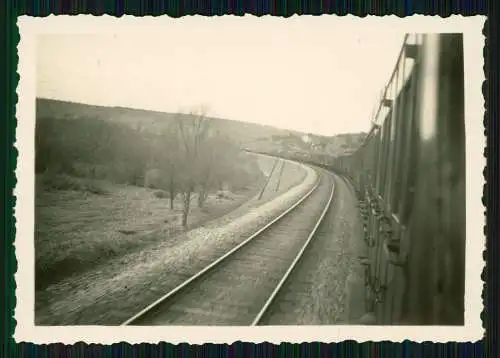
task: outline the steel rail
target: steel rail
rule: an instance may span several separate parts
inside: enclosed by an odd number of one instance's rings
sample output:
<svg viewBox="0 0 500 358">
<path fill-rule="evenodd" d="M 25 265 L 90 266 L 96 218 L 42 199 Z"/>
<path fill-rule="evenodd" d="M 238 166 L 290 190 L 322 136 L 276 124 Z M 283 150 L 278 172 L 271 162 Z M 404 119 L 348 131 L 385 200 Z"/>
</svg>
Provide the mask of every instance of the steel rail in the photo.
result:
<svg viewBox="0 0 500 358">
<path fill-rule="evenodd" d="M 127 320 L 119 326 L 123 326 L 129 325 L 136 321 L 168 299 L 173 296 L 194 281 L 202 276 L 253 240 L 296 208 L 312 194 L 318 187 L 321 179 L 319 175 L 312 189 L 310 190 L 285 211 L 281 213 L 271 221 L 254 233 L 244 241 L 194 275 L 182 283 L 177 286 L 166 294 L 155 301 Z"/>
<path fill-rule="evenodd" d="M 327 212 L 330 207 L 335 191 L 336 184 L 332 183 L 332 189 L 327 203 L 314 227 L 308 237 L 306 241 L 299 252 L 275 289 L 268 299 L 263 307 L 254 320 L 251 325 L 254 326 L 258 325 L 262 318 L 269 308 L 286 281 L 297 264 L 302 257 L 306 249 L 309 245 L 315 235 L 318 228 L 322 222 Z M 326 175 L 331 175 L 327 173 Z"/>
</svg>

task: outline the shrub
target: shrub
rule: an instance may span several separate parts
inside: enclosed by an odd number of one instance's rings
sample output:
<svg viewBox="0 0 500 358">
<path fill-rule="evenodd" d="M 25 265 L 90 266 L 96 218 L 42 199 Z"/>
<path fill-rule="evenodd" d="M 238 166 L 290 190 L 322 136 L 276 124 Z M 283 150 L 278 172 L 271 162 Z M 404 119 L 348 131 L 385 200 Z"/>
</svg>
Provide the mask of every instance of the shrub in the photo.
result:
<svg viewBox="0 0 500 358">
<path fill-rule="evenodd" d="M 82 179 L 73 177 L 63 174 L 58 174 L 56 175 L 48 175 L 44 176 L 43 181 L 43 185 L 46 190 L 70 190 L 74 191 L 87 192 L 98 195 L 105 195 L 109 192 L 96 182 L 89 179 Z"/>
<path fill-rule="evenodd" d="M 162 190 L 158 190 L 153 193 L 153 194 L 155 197 L 160 199 L 169 198 L 169 194 L 166 192 Z"/>
<path fill-rule="evenodd" d="M 87 180 L 86 180 L 83 186 L 83 190 L 89 192 L 93 194 L 100 195 L 104 195 L 109 194 L 109 192 L 95 182 Z"/>
<path fill-rule="evenodd" d="M 234 200 L 234 197 L 231 192 L 227 191 L 219 190 L 216 195 L 216 199 Z"/>
<path fill-rule="evenodd" d="M 61 174 L 51 175 L 49 174 L 44 176 L 43 180 L 43 184 L 46 189 L 51 190 L 81 190 L 81 185 L 79 181 L 75 178 L 71 177 L 67 175 Z"/>
</svg>

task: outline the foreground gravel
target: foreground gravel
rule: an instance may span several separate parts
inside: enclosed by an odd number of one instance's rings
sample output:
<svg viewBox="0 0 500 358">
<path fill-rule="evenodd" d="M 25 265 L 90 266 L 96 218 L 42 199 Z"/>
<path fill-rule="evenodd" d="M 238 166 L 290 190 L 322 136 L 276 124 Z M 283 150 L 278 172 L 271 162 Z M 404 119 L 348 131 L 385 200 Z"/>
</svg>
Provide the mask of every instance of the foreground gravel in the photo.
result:
<svg viewBox="0 0 500 358">
<path fill-rule="evenodd" d="M 146 306 L 176 286 L 245 239 L 263 225 L 284 210 L 313 187 L 317 179 L 317 174 L 310 167 L 302 166 L 307 174 L 301 183 L 282 194 L 265 202 L 253 199 L 229 214 L 176 237 L 175 240 L 167 240 L 152 248 L 128 255 L 105 267 L 88 272 L 78 277 L 73 277 L 47 287 L 44 293 L 47 297 L 44 305 L 36 307 L 36 325 L 87 325 L 91 324 L 118 325 Z"/>
</svg>

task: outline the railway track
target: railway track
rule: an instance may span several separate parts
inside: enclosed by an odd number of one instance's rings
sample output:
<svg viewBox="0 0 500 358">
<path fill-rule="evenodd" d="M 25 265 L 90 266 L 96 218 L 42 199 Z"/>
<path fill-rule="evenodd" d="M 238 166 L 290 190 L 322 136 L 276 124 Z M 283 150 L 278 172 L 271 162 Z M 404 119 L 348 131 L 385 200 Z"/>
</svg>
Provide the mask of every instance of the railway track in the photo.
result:
<svg viewBox="0 0 500 358">
<path fill-rule="evenodd" d="M 346 286 L 347 278 L 355 269 L 351 266 L 346 266 L 353 253 L 351 249 L 347 249 L 346 242 L 351 243 L 354 238 L 355 232 L 348 228 L 352 213 L 351 202 L 348 197 L 352 195 L 347 187 L 343 177 L 334 175 L 335 193 L 333 201 L 322 224 L 316 232 L 313 240 L 289 277 L 259 321 L 260 325 L 282 326 L 297 325 L 336 325 L 350 323 L 349 308 L 347 302 L 350 295 L 350 289 Z"/>
<path fill-rule="evenodd" d="M 332 201 L 334 190 L 333 177 L 320 170 L 317 184 L 291 207 L 236 247 L 144 309 L 126 321 L 121 325 L 258 325 L 283 285 L 313 238 Z"/>
</svg>

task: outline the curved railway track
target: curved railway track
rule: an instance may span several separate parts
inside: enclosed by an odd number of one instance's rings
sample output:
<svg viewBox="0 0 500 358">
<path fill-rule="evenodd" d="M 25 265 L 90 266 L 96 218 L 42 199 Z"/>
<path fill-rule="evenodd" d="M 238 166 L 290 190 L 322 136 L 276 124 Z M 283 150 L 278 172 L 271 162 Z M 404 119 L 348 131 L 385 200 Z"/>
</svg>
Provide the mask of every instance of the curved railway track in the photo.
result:
<svg viewBox="0 0 500 358">
<path fill-rule="evenodd" d="M 316 185 L 292 206 L 237 246 L 196 274 L 126 321 L 121 325 L 258 325 L 299 260 L 313 238 L 331 204 L 335 188 L 332 175 L 320 170 Z"/>
</svg>

